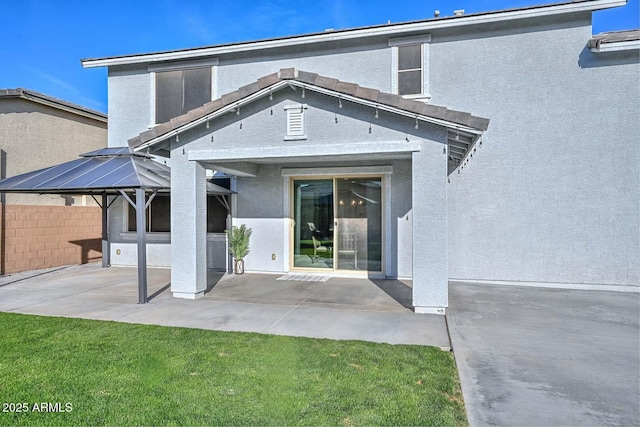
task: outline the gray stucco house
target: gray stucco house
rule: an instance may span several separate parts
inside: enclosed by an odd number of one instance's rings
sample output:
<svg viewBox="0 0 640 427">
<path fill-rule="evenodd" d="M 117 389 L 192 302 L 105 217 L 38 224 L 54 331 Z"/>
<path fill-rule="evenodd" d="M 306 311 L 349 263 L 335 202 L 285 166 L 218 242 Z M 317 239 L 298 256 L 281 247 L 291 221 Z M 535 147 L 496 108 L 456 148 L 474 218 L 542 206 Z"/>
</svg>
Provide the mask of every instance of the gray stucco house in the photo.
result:
<svg viewBox="0 0 640 427">
<path fill-rule="evenodd" d="M 225 234 L 227 214 L 234 225 L 245 224 L 253 229 L 250 255 L 246 259 L 247 271 L 282 273 L 298 272 L 369 277 L 412 278 L 415 312 L 443 314 L 448 304 L 448 280 L 637 291 L 640 275 L 640 66 L 640 34 L 638 30 L 592 35 L 591 20 L 593 11 L 626 5 L 626 0 L 589 0 L 432 19 L 182 50 L 82 60 L 85 67 L 108 67 L 110 146 L 126 146 L 155 155 L 172 166 L 171 196 L 151 204 L 148 244 L 149 264 L 172 267 L 171 289 L 175 297 L 196 298 L 204 294 L 207 268 L 226 268 Z M 135 262 L 135 238 L 124 203 L 120 213 L 109 217 L 113 265 Z M 210 178 L 236 192 L 229 200 L 208 198 L 204 187 Z"/>
</svg>

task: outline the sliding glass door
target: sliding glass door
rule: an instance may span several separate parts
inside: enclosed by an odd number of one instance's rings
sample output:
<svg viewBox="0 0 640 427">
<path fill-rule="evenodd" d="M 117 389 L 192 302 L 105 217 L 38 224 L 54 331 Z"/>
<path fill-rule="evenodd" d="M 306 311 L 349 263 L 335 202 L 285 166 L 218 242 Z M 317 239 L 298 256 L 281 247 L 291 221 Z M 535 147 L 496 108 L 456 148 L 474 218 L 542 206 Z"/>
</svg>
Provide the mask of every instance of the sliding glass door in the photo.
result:
<svg viewBox="0 0 640 427">
<path fill-rule="evenodd" d="M 319 179 L 293 179 L 293 214 L 294 226 L 292 243 L 293 247 L 293 267 L 297 269 L 356 271 L 371 271 L 378 272 L 382 270 L 382 181 L 380 177 L 334 177 Z"/>
<path fill-rule="evenodd" d="M 338 270 L 350 270 L 381 271 L 382 250 L 382 239 L 381 178 L 336 178 L 337 198 L 337 213 L 335 217 L 336 251 L 336 264 Z"/>
<path fill-rule="evenodd" d="M 334 218 L 333 200 L 334 196 L 332 179 L 306 180 L 294 180 L 293 186 L 294 200 L 294 236 L 293 241 L 294 267 L 321 269 L 333 269 L 333 240 Z"/>
</svg>

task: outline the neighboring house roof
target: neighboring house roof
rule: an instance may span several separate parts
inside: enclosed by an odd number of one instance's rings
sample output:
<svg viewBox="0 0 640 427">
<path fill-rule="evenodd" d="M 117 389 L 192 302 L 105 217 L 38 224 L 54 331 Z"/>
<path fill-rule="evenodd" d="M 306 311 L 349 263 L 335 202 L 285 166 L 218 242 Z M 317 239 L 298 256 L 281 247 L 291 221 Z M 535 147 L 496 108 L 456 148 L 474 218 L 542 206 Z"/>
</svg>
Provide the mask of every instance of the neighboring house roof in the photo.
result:
<svg viewBox="0 0 640 427">
<path fill-rule="evenodd" d="M 444 126 L 473 135 L 479 135 L 488 128 L 488 119 L 426 103 L 407 99 L 399 95 L 382 92 L 376 89 L 364 87 L 351 83 L 292 68 L 287 68 L 261 78 L 255 82 L 242 87 L 202 106 L 142 133 L 128 141 L 130 148 L 138 150 L 145 149 L 161 142 L 170 137 L 220 115 L 288 86 L 297 86 L 347 100 Z"/>
<path fill-rule="evenodd" d="M 592 51 L 597 52 L 613 51 L 633 49 L 640 49 L 640 29 L 636 29 L 634 30 L 630 30 L 607 32 L 601 33 L 595 36 L 588 41 L 588 46 Z"/>
<path fill-rule="evenodd" d="M 140 153 L 131 153 L 128 147 L 102 149 L 81 155 L 78 159 L 5 179 L 0 181 L 0 192 L 51 194 L 84 194 L 88 195 L 105 193 L 118 194 L 118 190 L 130 190 L 138 188 L 154 191 L 168 191 L 170 187 L 170 167 L 152 160 L 151 156 Z M 230 194 L 230 191 L 214 184 L 208 183 L 208 193 L 213 194 Z"/>
<path fill-rule="evenodd" d="M 237 52 L 322 42 L 351 39 L 360 37 L 401 35 L 405 33 L 412 33 L 456 26 L 461 26 L 555 15 L 569 13 L 591 11 L 626 5 L 627 0 L 575 0 L 549 4 L 523 7 L 503 10 L 448 16 L 398 23 L 392 23 L 339 30 L 331 30 L 294 36 L 274 38 L 245 42 L 233 43 L 167 51 L 106 57 L 82 59 L 81 62 L 84 67 L 96 67 L 175 60 L 191 59 L 222 54 L 230 52 Z"/>
<path fill-rule="evenodd" d="M 20 88 L 14 89 L 0 89 L 0 100 L 16 98 L 30 101 L 45 105 L 50 107 L 69 112 L 106 123 L 107 121 L 107 115 L 103 113 L 63 100 L 46 95 L 36 91 Z"/>
</svg>

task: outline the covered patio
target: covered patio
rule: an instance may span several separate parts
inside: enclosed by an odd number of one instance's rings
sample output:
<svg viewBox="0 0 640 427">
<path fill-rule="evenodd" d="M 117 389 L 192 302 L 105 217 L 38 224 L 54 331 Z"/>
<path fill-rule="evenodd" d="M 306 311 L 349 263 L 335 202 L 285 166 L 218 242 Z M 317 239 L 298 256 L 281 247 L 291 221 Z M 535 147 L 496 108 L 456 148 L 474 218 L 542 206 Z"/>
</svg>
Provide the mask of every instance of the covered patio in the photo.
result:
<svg viewBox="0 0 640 427">
<path fill-rule="evenodd" d="M 37 315 L 69 317 L 227 331 L 252 332 L 319 338 L 361 340 L 394 344 L 432 345 L 449 351 L 450 347 L 444 316 L 434 315 L 418 315 L 411 310 L 411 283 L 392 280 L 374 280 L 333 277 L 323 282 L 313 282 L 304 277 L 290 277 L 282 281 L 283 276 L 268 274 L 224 275 L 218 272 L 208 271 L 208 291 L 203 298 L 193 301 L 173 298 L 169 290 L 171 273 L 170 269 L 148 268 L 149 303 L 142 305 L 135 303 L 137 273 L 135 268 L 116 267 L 104 269 L 96 265 L 82 265 L 16 275 L 0 277 L 0 311 Z"/>
<path fill-rule="evenodd" d="M 171 291 L 176 298 L 200 299 L 206 291 L 207 203 L 205 188 L 207 169 L 233 175 L 236 195 L 232 200 L 232 224 L 253 229 L 250 251 L 246 259 L 247 271 L 278 274 L 291 273 L 325 274 L 334 277 L 409 278 L 413 280 L 411 305 L 417 313 L 445 314 L 447 305 L 447 178 L 472 150 L 488 126 L 488 119 L 442 107 L 406 99 L 401 96 L 293 68 L 284 68 L 136 136 L 128 141 L 131 150 L 170 158 L 173 171 L 171 186 Z"/>
</svg>

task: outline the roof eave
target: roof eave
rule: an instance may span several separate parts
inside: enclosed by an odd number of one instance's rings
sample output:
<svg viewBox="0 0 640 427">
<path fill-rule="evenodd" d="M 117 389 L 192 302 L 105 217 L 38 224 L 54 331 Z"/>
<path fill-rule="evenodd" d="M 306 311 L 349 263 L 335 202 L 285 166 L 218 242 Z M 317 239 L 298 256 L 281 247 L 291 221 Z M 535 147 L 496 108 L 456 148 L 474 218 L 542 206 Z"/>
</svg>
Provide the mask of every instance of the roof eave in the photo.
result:
<svg viewBox="0 0 640 427">
<path fill-rule="evenodd" d="M 603 43 L 599 43 L 595 46 L 590 48 L 591 52 L 597 53 L 616 52 L 621 51 L 636 50 L 640 49 L 640 40 L 632 40 L 630 41 L 613 42 Z"/>
<path fill-rule="evenodd" d="M 81 59 L 82 67 L 87 68 L 181 60 L 212 56 L 233 52 L 238 52 L 277 48 L 323 42 L 339 41 L 364 37 L 400 35 L 406 33 L 452 27 L 491 23 L 502 21 L 541 17 L 554 15 L 599 10 L 627 5 L 627 0 L 584 0 L 550 5 L 484 13 L 474 14 L 415 22 L 384 25 L 334 31 L 298 36 L 199 48 L 186 49 L 166 52 L 139 54 L 110 57 Z"/>
<path fill-rule="evenodd" d="M 22 99 L 34 102 L 60 110 L 106 123 L 107 123 L 108 119 L 107 115 L 103 113 L 89 109 L 85 107 L 62 100 L 54 98 L 36 91 L 19 88 L 17 89 L 7 89 L 0 91 L 0 98 L 15 98 Z"/>
</svg>

